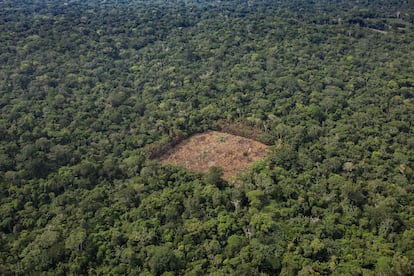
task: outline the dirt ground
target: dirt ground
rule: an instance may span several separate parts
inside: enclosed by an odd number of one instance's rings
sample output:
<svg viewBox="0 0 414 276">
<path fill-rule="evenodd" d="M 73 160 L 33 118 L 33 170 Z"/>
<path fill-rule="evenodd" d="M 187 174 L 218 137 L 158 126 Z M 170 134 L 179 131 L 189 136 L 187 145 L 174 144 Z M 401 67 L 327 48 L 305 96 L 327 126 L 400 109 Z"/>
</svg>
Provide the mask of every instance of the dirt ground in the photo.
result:
<svg viewBox="0 0 414 276">
<path fill-rule="evenodd" d="M 268 146 L 254 140 L 222 132 L 214 131 L 208 131 L 208 132 L 197 134 L 181 142 L 171 150 L 164 154 L 159 159 L 162 164 L 179 165 L 193 171 L 204 172 L 208 172 L 209 168 L 213 166 L 218 166 L 222 167 L 224 172 L 223 179 L 229 180 L 231 176 L 235 175 L 240 172 L 248 170 L 253 163 L 264 158 L 268 148 Z"/>
</svg>

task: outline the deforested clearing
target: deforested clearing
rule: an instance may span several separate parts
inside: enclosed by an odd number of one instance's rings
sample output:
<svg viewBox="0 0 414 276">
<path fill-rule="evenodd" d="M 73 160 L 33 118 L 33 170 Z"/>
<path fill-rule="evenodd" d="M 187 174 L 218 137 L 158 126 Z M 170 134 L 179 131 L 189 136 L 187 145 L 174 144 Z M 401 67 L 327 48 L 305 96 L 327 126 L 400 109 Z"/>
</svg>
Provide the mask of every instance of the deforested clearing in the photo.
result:
<svg viewBox="0 0 414 276">
<path fill-rule="evenodd" d="M 204 172 L 208 172 L 209 168 L 215 166 L 223 167 L 223 179 L 228 180 L 233 176 L 240 172 L 248 170 L 254 162 L 258 161 L 264 158 L 268 149 L 267 145 L 251 139 L 223 132 L 215 131 L 208 131 L 208 132 L 197 134 L 183 141 L 160 157 L 161 164 L 168 164 L 182 166 L 193 171 Z"/>
</svg>

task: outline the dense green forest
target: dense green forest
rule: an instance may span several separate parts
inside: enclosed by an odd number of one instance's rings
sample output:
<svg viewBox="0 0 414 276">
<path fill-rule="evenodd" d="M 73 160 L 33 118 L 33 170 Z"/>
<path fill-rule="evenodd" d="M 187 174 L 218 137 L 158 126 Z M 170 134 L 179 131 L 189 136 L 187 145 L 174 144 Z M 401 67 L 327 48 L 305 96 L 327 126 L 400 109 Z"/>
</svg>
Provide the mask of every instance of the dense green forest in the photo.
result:
<svg viewBox="0 0 414 276">
<path fill-rule="evenodd" d="M 351 275 L 414 275 L 414 2 L 398 0 L 257 0 L 119 1 L 1 0 L 0 9 L 0 275 Z M 230 183 L 220 179 L 220 170 L 212 170 L 206 175 L 171 166 L 164 166 L 151 158 L 154 150 L 166 148 L 179 139 L 207 130 L 220 128 L 224 121 L 257 129 L 271 147 L 267 157 Z"/>
</svg>

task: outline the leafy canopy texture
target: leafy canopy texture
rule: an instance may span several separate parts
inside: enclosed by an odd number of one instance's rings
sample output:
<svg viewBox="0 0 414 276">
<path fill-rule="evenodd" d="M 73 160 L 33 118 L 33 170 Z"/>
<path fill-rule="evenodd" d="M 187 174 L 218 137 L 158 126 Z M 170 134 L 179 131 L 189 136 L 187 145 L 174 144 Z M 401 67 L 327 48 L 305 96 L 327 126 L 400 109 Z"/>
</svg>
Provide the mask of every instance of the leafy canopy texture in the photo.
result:
<svg viewBox="0 0 414 276">
<path fill-rule="evenodd" d="M 414 125 L 414 2 L 395 0 L 349 1 L 342 0 L 184 1 L 114 1 L 2 0 L 0 8 L 0 275 L 414 275 L 414 269 Z M 223 167 L 214 167 L 204 174 L 161 163 L 156 159 L 184 139 L 207 130 L 219 130 L 255 139 L 270 146 L 266 157 L 234 177 L 223 180 Z M 250 158 L 247 150 L 241 158 Z"/>
</svg>

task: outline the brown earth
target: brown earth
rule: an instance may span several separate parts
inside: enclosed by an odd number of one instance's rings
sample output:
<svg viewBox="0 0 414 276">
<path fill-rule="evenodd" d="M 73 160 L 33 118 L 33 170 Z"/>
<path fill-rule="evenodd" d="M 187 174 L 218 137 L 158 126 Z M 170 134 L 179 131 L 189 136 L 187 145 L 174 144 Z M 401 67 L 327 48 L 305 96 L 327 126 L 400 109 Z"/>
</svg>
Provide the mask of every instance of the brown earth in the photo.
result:
<svg viewBox="0 0 414 276">
<path fill-rule="evenodd" d="M 164 154 L 159 159 L 162 164 L 166 164 L 182 166 L 193 171 L 204 172 L 208 172 L 209 168 L 213 166 L 218 166 L 223 168 L 223 179 L 229 180 L 231 176 L 235 175 L 240 172 L 248 170 L 253 163 L 264 158 L 269 147 L 264 144 L 254 140 L 222 132 L 214 131 L 208 131 L 208 132 L 197 134 L 181 142 L 172 149 Z"/>
</svg>

